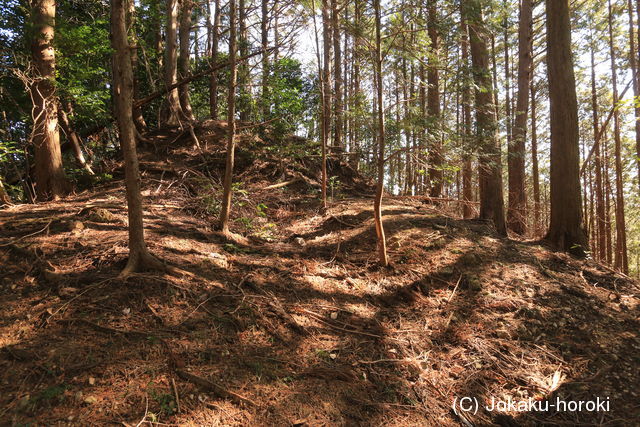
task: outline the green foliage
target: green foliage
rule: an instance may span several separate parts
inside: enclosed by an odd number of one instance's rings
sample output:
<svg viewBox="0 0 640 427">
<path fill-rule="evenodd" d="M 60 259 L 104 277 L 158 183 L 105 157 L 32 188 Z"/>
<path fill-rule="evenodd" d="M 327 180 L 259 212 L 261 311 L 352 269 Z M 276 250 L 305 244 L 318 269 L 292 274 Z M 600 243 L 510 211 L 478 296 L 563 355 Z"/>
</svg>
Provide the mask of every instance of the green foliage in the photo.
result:
<svg viewBox="0 0 640 427">
<path fill-rule="evenodd" d="M 309 80 L 304 78 L 301 68 L 301 64 L 298 60 L 291 58 L 283 58 L 271 65 L 270 72 L 267 80 L 268 92 L 261 101 L 266 107 L 268 114 L 264 117 L 264 121 L 273 121 L 272 126 L 277 140 L 288 134 L 294 133 L 303 122 L 312 106 L 318 101 L 313 88 Z"/>
</svg>

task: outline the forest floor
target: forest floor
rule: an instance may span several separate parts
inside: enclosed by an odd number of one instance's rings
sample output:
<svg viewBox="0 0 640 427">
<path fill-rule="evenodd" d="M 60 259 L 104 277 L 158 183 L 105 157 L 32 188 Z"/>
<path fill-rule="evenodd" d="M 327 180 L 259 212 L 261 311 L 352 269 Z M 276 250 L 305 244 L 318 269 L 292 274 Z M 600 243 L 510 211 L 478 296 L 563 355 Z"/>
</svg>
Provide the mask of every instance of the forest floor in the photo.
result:
<svg viewBox="0 0 640 427">
<path fill-rule="evenodd" d="M 141 150 L 147 241 L 151 251 L 174 268 L 170 273 L 150 272 L 117 279 L 127 257 L 126 211 L 121 173 L 116 164 L 113 180 L 59 202 L 13 206 L 0 211 L 0 424 L 5 425 L 357 425 L 511 425 L 636 425 L 640 417 L 640 289 L 637 282 L 589 260 L 581 261 L 534 243 L 500 238 L 486 222 L 458 219 L 442 206 L 427 205 L 418 198 L 386 197 L 383 211 L 392 268 L 377 268 L 371 198 L 364 180 L 353 173 L 334 179 L 334 199 L 325 215 L 320 214 L 313 164 L 258 150 L 248 136 L 239 144 L 233 230 L 245 236 L 232 242 L 212 231 L 224 151 L 222 123 L 198 129 L 202 151 L 190 147 L 189 136 L 169 131 L 146 136 L 154 145 Z M 540 410 L 499 412 L 486 410 L 492 399 L 541 402 L 606 400 L 609 411 Z M 451 410 L 455 398 L 477 398 L 481 408 L 475 414 Z"/>
</svg>

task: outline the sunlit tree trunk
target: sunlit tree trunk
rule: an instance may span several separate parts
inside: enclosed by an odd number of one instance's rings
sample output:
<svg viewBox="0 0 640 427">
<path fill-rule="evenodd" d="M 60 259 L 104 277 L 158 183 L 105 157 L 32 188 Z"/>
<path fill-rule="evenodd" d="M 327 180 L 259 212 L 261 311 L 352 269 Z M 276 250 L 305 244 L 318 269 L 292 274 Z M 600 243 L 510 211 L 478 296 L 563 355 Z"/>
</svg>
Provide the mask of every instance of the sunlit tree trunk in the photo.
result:
<svg viewBox="0 0 640 427">
<path fill-rule="evenodd" d="M 113 84 L 116 116 L 124 160 L 126 195 L 128 211 L 129 247 L 129 258 L 126 266 L 120 275 L 125 276 L 137 271 L 147 268 L 163 268 L 162 263 L 150 254 L 147 248 L 144 237 L 142 198 L 140 188 L 140 175 L 136 150 L 135 133 L 132 110 L 133 98 L 133 76 L 131 64 L 130 50 L 125 23 L 125 0 L 111 0 L 111 32 L 112 46 L 114 50 L 113 69 Z"/>
<path fill-rule="evenodd" d="M 621 154 L 620 118 L 618 108 L 614 108 L 614 139 L 615 147 L 614 151 L 615 159 L 615 168 L 616 208 L 615 212 L 616 224 L 616 246 L 614 266 L 623 272 L 628 274 L 628 260 L 626 230 L 624 193 L 623 182 L 623 170 Z M 612 11 L 611 0 L 608 1 L 609 14 L 608 19 L 609 37 L 613 98 L 614 107 L 618 104 L 619 99 L 617 87 L 617 68 L 613 36 Z"/>
<path fill-rule="evenodd" d="M 463 146 L 462 184 L 463 202 L 463 218 L 468 219 L 473 218 L 474 212 L 471 203 L 473 200 L 473 192 L 472 155 L 472 151 L 471 142 L 472 138 L 471 93 L 469 66 L 469 47 L 468 28 L 464 20 L 461 24 L 462 28 L 461 53 L 461 63 L 463 84 L 462 91 L 462 124 Z"/>
<path fill-rule="evenodd" d="M 80 136 L 73 127 L 70 122 L 66 112 L 62 105 L 58 105 L 58 117 L 60 125 L 66 136 L 79 167 L 85 170 L 90 175 L 95 175 L 91 167 L 86 160 L 82 151 Z"/>
<path fill-rule="evenodd" d="M 323 48 L 323 64 L 322 81 L 323 113 L 322 117 L 323 123 L 322 160 L 322 174 L 321 193 L 323 210 L 327 209 L 327 182 L 326 155 L 331 125 L 331 64 L 331 25 L 329 7 L 330 9 L 329 0 L 322 0 L 322 4 Z"/>
<path fill-rule="evenodd" d="M 262 54 L 262 91 L 261 95 L 262 103 L 262 114 L 263 120 L 267 120 L 270 114 L 269 95 L 269 87 L 268 83 L 269 73 L 269 54 L 267 50 L 268 43 L 269 13 L 269 4 L 268 0 L 261 0 L 261 47 L 263 51 Z"/>
<path fill-rule="evenodd" d="M 190 74 L 190 45 L 191 23 L 191 17 L 193 9 L 193 0 L 181 0 L 182 4 L 180 20 L 179 43 L 180 56 L 179 54 L 178 64 L 180 80 L 187 78 Z M 190 101 L 189 88 L 189 84 L 186 83 L 179 86 L 178 91 L 180 104 L 185 117 L 189 121 L 195 120 Z"/>
<path fill-rule="evenodd" d="M 508 151 L 509 202 L 508 219 L 509 228 L 516 233 L 521 235 L 526 233 L 526 207 L 525 176 L 526 134 L 532 61 L 531 46 L 532 22 L 532 0 L 522 0 L 521 4 L 518 37 L 519 41 L 518 76 L 518 91 L 513 132 Z"/>
<path fill-rule="evenodd" d="M 551 139 L 550 205 L 551 209 L 550 224 L 546 239 L 555 249 L 572 252 L 582 256 L 588 248 L 588 241 L 582 224 L 581 193 L 579 174 L 579 134 L 576 90 L 571 47 L 571 36 L 569 0 L 546 0 L 547 54 L 547 62 L 549 86 Z"/>
<path fill-rule="evenodd" d="M 541 201 L 539 177 L 538 155 L 537 140 L 537 103 L 535 86 L 533 78 L 533 63 L 532 65 L 532 77 L 530 82 L 531 104 L 531 148 L 532 170 L 534 209 L 534 236 L 538 236 L 541 231 Z"/>
<path fill-rule="evenodd" d="M 170 86 L 177 83 L 177 69 L 178 47 L 177 37 L 178 35 L 178 0 L 167 0 L 166 5 L 165 53 L 165 62 L 164 66 L 165 76 L 165 85 Z M 164 123 L 170 125 L 177 125 L 185 119 L 180 102 L 178 88 L 170 90 L 167 94 L 167 102 L 164 120 Z"/>
<path fill-rule="evenodd" d="M 602 152 L 601 144 L 597 145 L 594 158 L 595 180 L 596 206 L 596 225 L 595 229 L 597 230 L 596 259 L 603 262 L 606 262 L 606 235 L 605 212 L 605 207 L 603 191 L 602 162 L 601 152 Z M 590 53 L 591 61 L 591 101 L 593 128 L 594 141 L 598 138 L 599 132 L 599 120 L 596 84 L 595 53 L 593 43 L 593 33 L 591 33 L 591 49 Z"/>
<path fill-rule="evenodd" d="M 236 123 L 235 116 L 236 112 L 235 109 L 237 74 L 237 66 L 236 62 L 237 50 L 236 0 L 230 0 L 229 5 L 229 23 L 230 27 L 229 42 L 229 50 L 230 72 L 227 103 L 228 105 L 228 127 L 225 174 L 224 175 L 222 204 L 218 226 L 220 231 L 224 234 L 229 234 L 229 220 L 231 208 L 232 192 L 232 183 L 234 164 Z"/>
<path fill-rule="evenodd" d="M 31 49 L 35 75 L 29 89 L 33 104 L 32 115 L 33 119 L 32 142 L 34 147 L 35 161 L 34 175 L 36 186 L 36 195 L 39 200 L 55 200 L 66 194 L 69 189 L 69 184 L 65 176 L 62 161 L 58 126 L 57 101 L 55 93 L 55 52 L 53 46 L 56 8 L 55 0 L 31 0 L 31 7 L 32 31 Z"/>
<path fill-rule="evenodd" d="M 378 252 L 380 265 L 386 267 L 388 263 L 385 234 L 382 219 L 382 200 L 384 189 L 385 124 L 384 114 L 382 64 L 383 60 L 381 48 L 381 13 L 380 0 L 374 0 L 373 4 L 375 16 L 375 43 L 374 66 L 374 73 L 377 107 L 377 132 L 378 138 L 377 179 L 376 192 L 374 202 L 374 216 L 377 239 Z"/>
</svg>

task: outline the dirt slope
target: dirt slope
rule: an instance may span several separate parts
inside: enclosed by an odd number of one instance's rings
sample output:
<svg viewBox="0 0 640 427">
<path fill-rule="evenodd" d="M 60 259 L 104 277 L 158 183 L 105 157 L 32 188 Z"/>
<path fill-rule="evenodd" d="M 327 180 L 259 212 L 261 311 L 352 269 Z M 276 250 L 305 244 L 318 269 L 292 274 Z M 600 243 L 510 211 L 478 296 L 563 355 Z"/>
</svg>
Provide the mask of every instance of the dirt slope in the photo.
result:
<svg viewBox="0 0 640 427">
<path fill-rule="evenodd" d="M 314 169 L 299 162 L 276 160 L 266 152 L 239 149 L 241 184 L 236 195 L 234 228 L 249 237 L 246 243 L 228 243 L 211 230 L 222 147 L 206 137 L 218 128 L 199 129 L 202 152 L 190 148 L 189 137 L 176 134 L 150 135 L 155 147 L 143 152 L 147 237 L 152 252 L 178 269 L 170 274 L 144 273 L 123 281 L 114 278 L 126 261 L 126 212 L 117 169 L 115 181 L 62 202 L 0 209 L 0 424 L 137 424 L 141 421 L 185 425 L 633 425 L 640 417 L 639 285 L 590 261 L 579 261 L 534 244 L 498 238 L 485 222 L 456 220 L 438 208 L 407 198 L 386 198 L 384 214 L 393 269 L 381 270 L 375 264 L 375 235 L 369 197 L 363 179 L 342 177 L 327 215 L 319 215 Z M 610 399 L 610 412 L 547 412 L 455 414 L 451 409 L 455 397 L 474 396 L 482 403 L 495 399 L 579 400 Z M 270 190 L 266 186 L 294 180 L 290 185 Z"/>
</svg>

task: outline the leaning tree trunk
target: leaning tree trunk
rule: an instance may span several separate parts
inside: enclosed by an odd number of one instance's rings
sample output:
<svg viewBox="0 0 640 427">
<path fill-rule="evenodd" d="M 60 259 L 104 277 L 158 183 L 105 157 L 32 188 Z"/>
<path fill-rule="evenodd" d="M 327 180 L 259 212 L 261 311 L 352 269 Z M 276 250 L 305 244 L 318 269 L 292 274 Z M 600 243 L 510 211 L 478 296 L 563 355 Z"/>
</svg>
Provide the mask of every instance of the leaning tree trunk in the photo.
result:
<svg viewBox="0 0 640 427">
<path fill-rule="evenodd" d="M 35 157 L 35 178 L 37 198 L 41 200 L 55 200 L 66 194 L 70 188 L 64 172 L 59 137 L 57 113 L 57 101 L 55 91 L 55 53 L 53 45 L 55 22 L 55 0 L 31 0 L 31 12 L 33 31 L 31 49 L 35 75 L 29 89 L 33 105 L 32 116 L 34 120 L 32 134 Z"/>
<path fill-rule="evenodd" d="M 235 137 L 236 129 L 235 110 L 237 70 L 236 58 L 237 50 L 236 7 L 235 0 L 231 0 L 229 4 L 230 8 L 229 17 L 230 26 L 229 47 L 230 75 L 228 94 L 228 136 L 226 158 L 226 164 L 223 185 L 223 191 L 222 206 L 220 214 L 218 227 L 223 234 L 229 234 L 229 220 L 231 208 L 232 190 L 232 181 L 234 165 Z"/>
<path fill-rule="evenodd" d="M 177 68 L 178 46 L 177 42 L 178 28 L 178 0 L 167 0 L 166 7 L 165 55 L 165 86 L 171 86 L 177 82 Z M 179 125 L 185 118 L 180 102 L 178 87 L 167 93 L 167 102 L 164 123 L 170 125 Z"/>
<path fill-rule="evenodd" d="M 130 50 L 125 23 L 125 0 L 111 0 L 111 23 L 112 45 L 114 50 L 113 67 L 113 83 L 115 103 L 115 110 L 120 138 L 120 143 L 124 157 L 125 181 L 128 213 L 129 247 L 129 258 L 127 264 L 119 276 L 123 277 L 145 268 L 163 268 L 162 263 L 150 254 L 147 248 L 144 237 L 142 198 L 140 188 L 140 177 L 135 138 L 135 129 L 132 110 L 133 100 L 133 76 L 130 57 Z"/>
<path fill-rule="evenodd" d="M 519 29 L 518 78 L 518 90 L 514 125 L 509 148 L 508 162 L 509 192 L 508 204 L 509 206 L 507 218 L 509 228 L 517 234 L 522 235 L 526 233 L 526 204 L 525 181 L 525 158 L 526 150 L 525 146 L 529 96 L 529 84 L 531 77 L 532 55 L 531 50 L 532 22 L 532 0 L 522 0 L 520 11 Z"/>
<path fill-rule="evenodd" d="M 193 7 L 193 0 L 182 0 L 182 6 L 180 22 L 179 41 L 179 47 L 180 53 L 178 61 L 180 80 L 189 77 L 190 71 L 190 42 L 191 18 Z M 178 91 L 180 104 L 185 117 L 189 121 L 195 121 L 190 101 L 189 90 L 189 84 L 186 83 L 179 86 Z"/>
<path fill-rule="evenodd" d="M 499 142 L 497 135 L 497 123 L 494 102 L 494 91 L 490 71 L 487 43 L 488 37 L 483 19 L 480 0 L 463 0 L 462 5 L 463 15 L 469 27 L 470 37 L 470 47 L 475 84 L 477 88 L 475 96 L 476 108 L 476 116 L 479 152 L 480 198 L 480 218 L 493 221 L 497 231 L 500 235 L 507 235 L 506 229 L 503 194 L 501 156 Z"/>
<path fill-rule="evenodd" d="M 377 179 L 376 192 L 374 202 L 374 216 L 379 258 L 379 264 L 385 268 L 388 264 L 388 259 L 386 247 L 386 241 L 382 218 L 382 199 L 384 190 L 385 142 L 385 133 L 383 91 L 382 63 L 383 59 L 381 49 L 381 19 L 380 0 L 374 0 L 375 26 L 375 40 L 374 73 L 377 104 L 377 130 L 378 136 Z"/>
<path fill-rule="evenodd" d="M 547 63 L 549 87 L 551 139 L 550 204 L 551 209 L 549 230 L 545 238 L 557 250 L 568 251 L 582 256 L 588 248 L 588 241 L 582 224 L 581 193 L 579 174 L 579 132 L 576 90 L 572 56 L 569 0 L 546 0 L 547 54 Z"/>
<path fill-rule="evenodd" d="M 90 165 L 86 160 L 82 151 L 80 136 L 72 126 L 69 120 L 66 112 L 62 105 L 58 105 L 58 116 L 61 127 L 66 135 L 68 141 L 71 146 L 74 156 L 79 166 L 83 169 L 90 175 L 95 175 Z"/>
</svg>

